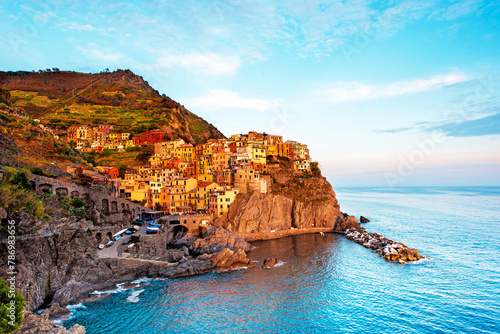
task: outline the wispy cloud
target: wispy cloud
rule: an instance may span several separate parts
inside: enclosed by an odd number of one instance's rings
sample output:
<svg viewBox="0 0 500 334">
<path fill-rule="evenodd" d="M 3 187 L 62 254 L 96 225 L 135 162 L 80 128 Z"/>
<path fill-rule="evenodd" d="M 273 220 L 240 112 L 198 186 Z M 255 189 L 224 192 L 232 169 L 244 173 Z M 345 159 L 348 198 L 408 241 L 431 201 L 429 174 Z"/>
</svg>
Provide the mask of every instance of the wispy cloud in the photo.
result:
<svg viewBox="0 0 500 334">
<path fill-rule="evenodd" d="M 189 99 L 183 99 L 186 101 L 186 105 L 191 108 L 200 107 L 211 110 L 226 109 L 246 109 L 262 111 L 272 110 L 278 108 L 282 105 L 283 101 L 279 100 L 272 100 L 243 96 L 236 92 L 222 89 L 214 89 L 209 91 L 205 95 Z"/>
<path fill-rule="evenodd" d="M 495 114 L 477 119 L 471 120 L 467 120 L 460 122 L 446 123 L 446 124 L 429 128 L 428 130 L 433 131 L 440 131 L 451 137 L 469 137 L 491 135 L 500 135 L 500 112 Z"/>
<path fill-rule="evenodd" d="M 242 63 L 238 57 L 213 53 L 190 53 L 183 55 L 166 55 L 159 58 L 153 66 L 157 68 L 169 69 L 170 68 L 180 67 L 186 70 L 209 75 L 216 76 L 231 75 L 235 73 Z"/>
<path fill-rule="evenodd" d="M 62 30 L 66 31 L 70 30 L 75 31 L 99 31 L 103 33 L 104 29 L 95 27 L 90 24 L 82 24 L 78 22 L 64 22 L 64 23 L 60 25 Z"/>
<path fill-rule="evenodd" d="M 122 52 L 116 52 L 107 48 L 98 46 L 92 43 L 85 47 L 78 46 L 78 48 L 85 56 L 94 60 L 105 62 L 117 62 L 125 56 Z"/>
<path fill-rule="evenodd" d="M 467 75 L 460 73 L 456 73 L 440 76 L 436 76 L 426 79 L 420 79 L 396 82 L 384 85 L 374 85 L 355 82 L 338 82 L 334 83 L 319 93 L 325 100 L 335 103 L 342 102 L 351 102 L 368 100 L 385 99 L 403 95 L 412 94 L 438 89 L 447 86 L 462 82 L 467 80 Z"/>
</svg>

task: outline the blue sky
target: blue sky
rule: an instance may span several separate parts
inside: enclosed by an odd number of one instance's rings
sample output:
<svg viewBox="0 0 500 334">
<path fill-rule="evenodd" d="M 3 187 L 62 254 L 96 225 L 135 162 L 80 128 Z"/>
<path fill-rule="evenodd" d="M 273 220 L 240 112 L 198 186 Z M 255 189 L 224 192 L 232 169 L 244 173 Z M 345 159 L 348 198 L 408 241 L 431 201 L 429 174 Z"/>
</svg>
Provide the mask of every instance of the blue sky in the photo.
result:
<svg viewBox="0 0 500 334">
<path fill-rule="evenodd" d="M 407 186 L 416 185 L 500 185 L 500 1 L 306 1 L 240 1 L 232 0 L 200 1 L 49 1 L 0 1 L 0 70 L 34 70 L 56 67 L 65 70 L 95 72 L 128 68 L 141 75 L 157 90 L 171 97 L 216 126 L 226 135 L 256 130 L 274 133 L 308 144 L 312 155 L 333 185 Z"/>
</svg>

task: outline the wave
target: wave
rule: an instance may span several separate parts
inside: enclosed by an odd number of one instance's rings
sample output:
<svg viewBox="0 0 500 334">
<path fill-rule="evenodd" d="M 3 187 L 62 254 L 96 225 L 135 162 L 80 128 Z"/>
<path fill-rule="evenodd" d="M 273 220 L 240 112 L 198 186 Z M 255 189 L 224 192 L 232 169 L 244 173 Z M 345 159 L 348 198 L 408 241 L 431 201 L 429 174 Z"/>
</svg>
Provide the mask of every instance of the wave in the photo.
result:
<svg viewBox="0 0 500 334">
<path fill-rule="evenodd" d="M 132 292 L 131 294 L 127 299 L 128 302 L 135 303 L 139 302 L 139 297 L 138 297 L 141 293 L 145 291 L 144 289 L 143 289 Z"/>
</svg>

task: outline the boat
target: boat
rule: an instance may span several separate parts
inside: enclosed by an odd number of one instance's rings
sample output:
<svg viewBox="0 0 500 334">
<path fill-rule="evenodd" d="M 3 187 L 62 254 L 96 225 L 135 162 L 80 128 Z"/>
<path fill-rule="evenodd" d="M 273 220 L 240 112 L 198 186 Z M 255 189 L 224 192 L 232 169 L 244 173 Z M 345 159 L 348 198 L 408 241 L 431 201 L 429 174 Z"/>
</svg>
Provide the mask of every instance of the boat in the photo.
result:
<svg viewBox="0 0 500 334">
<path fill-rule="evenodd" d="M 102 250 L 103 249 L 105 248 L 105 245 L 103 244 L 99 244 L 98 248 Z"/>
<path fill-rule="evenodd" d="M 154 234 L 159 233 L 159 228 L 157 227 L 147 227 L 147 234 Z"/>
<path fill-rule="evenodd" d="M 106 245 L 108 247 L 110 247 L 115 243 L 111 240 L 109 240 Z"/>
</svg>

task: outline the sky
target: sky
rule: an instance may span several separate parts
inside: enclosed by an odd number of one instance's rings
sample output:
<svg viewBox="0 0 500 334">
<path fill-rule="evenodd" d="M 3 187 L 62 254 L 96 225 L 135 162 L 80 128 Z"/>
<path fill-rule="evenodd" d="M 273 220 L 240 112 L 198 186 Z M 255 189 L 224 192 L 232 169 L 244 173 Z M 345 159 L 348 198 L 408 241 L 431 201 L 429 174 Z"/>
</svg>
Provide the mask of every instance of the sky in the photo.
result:
<svg viewBox="0 0 500 334">
<path fill-rule="evenodd" d="M 281 135 L 308 145 L 312 159 L 319 162 L 324 174 L 334 186 L 446 186 L 500 185 L 500 1 L 271 1 L 216 0 L 212 1 L 85 1 L 0 1 L 0 70 L 9 71 L 54 68 L 85 72 L 99 72 L 105 69 L 130 69 L 147 80 L 152 87 L 172 98 L 214 125 L 227 136 L 252 130 Z"/>
</svg>

